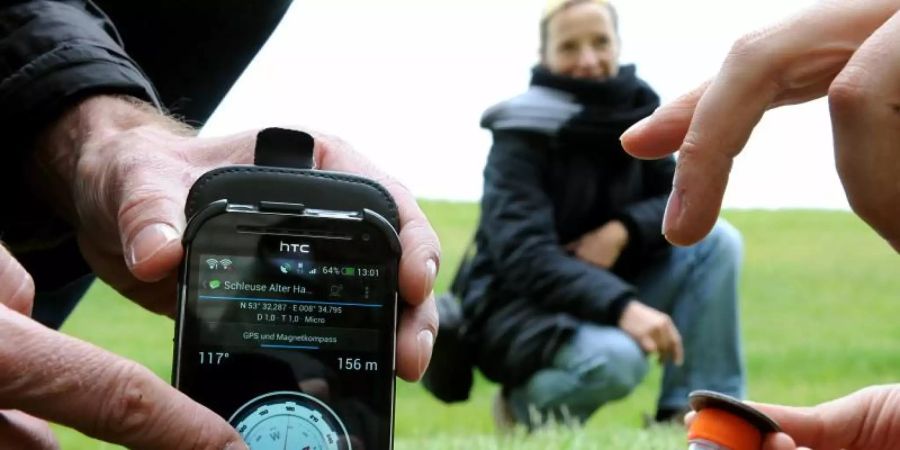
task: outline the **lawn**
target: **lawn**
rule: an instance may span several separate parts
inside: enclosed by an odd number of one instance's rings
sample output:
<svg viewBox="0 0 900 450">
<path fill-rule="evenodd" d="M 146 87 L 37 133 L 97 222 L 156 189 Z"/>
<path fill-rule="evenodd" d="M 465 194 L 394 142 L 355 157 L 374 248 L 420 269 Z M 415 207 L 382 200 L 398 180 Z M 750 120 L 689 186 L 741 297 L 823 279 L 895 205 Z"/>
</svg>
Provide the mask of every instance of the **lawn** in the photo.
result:
<svg viewBox="0 0 900 450">
<path fill-rule="evenodd" d="M 869 384 L 896 382 L 900 368 L 900 258 L 867 227 L 850 213 L 817 211 L 727 211 L 724 216 L 743 232 L 746 247 L 745 268 L 741 285 L 743 330 L 751 396 L 754 400 L 794 404 L 810 404 L 842 395 Z M 396 434 L 397 449 L 486 449 L 685 449 L 683 431 L 670 427 L 642 429 L 642 414 L 653 412 L 660 371 L 654 370 L 632 397 L 601 409 L 581 432 L 552 430 L 526 438 L 499 439 L 493 432 L 489 406 L 497 387 L 479 378 L 471 401 L 462 405 L 446 406 L 434 400 L 419 385 L 398 382 Z M 117 296 L 111 289 L 98 283 L 65 326 L 64 331 L 143 363 L 166 380 L 170 377 L 172 321 L 145 312 Z M 437 291 L 445 289 L 474 227 L 478 212 L 475 204 L 426 201 L 422 205 L 441 238 L 444 253 Z M 66 428 L 56 428 L 64 450 L 114 449 L 118 447 L 94 441 Z"/>
</svg>

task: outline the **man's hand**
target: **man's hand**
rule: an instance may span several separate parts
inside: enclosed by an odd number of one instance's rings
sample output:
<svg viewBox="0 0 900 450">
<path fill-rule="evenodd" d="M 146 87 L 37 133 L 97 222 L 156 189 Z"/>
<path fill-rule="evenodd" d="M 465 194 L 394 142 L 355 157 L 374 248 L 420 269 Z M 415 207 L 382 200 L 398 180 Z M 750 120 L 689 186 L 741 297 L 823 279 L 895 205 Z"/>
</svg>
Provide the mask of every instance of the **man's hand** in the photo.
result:
<svg viewBox="0 0 900 450">
<path fill-rule="evenodd" d="M 247 449 L 239 435 L 219 416 L 192 401 L 145 368 L 95 347 L 46 328 L 27 317 L 31 309 L 34 289 L 31 277 L 5 249 L 0 246 L 0 408 L 13 410 L 0 411 L 0 448 L 35 450 L 58 449 L 58 444 L 45 422 L 35 417 L 63 424 L 100 439 L 138 449 Z"/>
<path fill-rule="evenodd" d="M 616 262 L 629 241 L 628 229 L 619 220 L 613 220 L 586 234 L 577 240 L 567 245 L 566 249 L 570 251 L 580 259 L 605 269 L 610 269 Z"/>
<path fill-rule="evenodd" d="M 717 218 L 733 158 L 742 150 L 752 130 L 767 109 L 807 101 L 828 94 L 832 119 L 837 169 L 852 209 L 900 252 L 900 189 L 900 81 L 900 0 L 876 0 L 862 1 L 826 0 L 781 23 L 744 36 L 736 42 L 718 74 L 713 80 L 658 110 L 648 118 L 628 130 L 622 137 L 622 145 L 633 156 L 653 159 L 679 150 L 674 186 L 667 208 L 664 226 L 665 235 L 673 244 L 688 245 L 697 242 L 711 230 Z"/>
<path fill-rule="evenodd" d="M 635 339 L 643 350 L 648 353 L 658 353 L 660 362 L 671 361 L 677 365 L 682 365 L 684 357 L 684 352 L 680 334 L 669 316 L 636 300 L 631 300 L 623 311 L 618 324 L 620 328 Z"/>
<path fill-rule="evenodd" d="M 890 450 L 900 448 L 900 385 L 886 385 L 866 388 L 848 396 L 813 407 L 805 408 L 749 403 L 772 418 L 781 426 L 784 432 L 767 436 L 762 450 L 795 450 L 805 448 L 811 448 L 817 450 Z M 694 420 L 695 413 L 691 413 L 685 418 L 688 425 Z"/>
<path fill-rule="evenodd" d="M 93 97 L 74 107 L 49 128 L 39 143 L 38 164 L 44 168 L 41 179 L 51 178 L 55 181 L 49 194 L 76 225 L 80 245 L 85 258 L 100 277 L 123 294 L 151 310 L 168 315 L 174 314 L 176 299 L 176 272 L 183 256 L 181 236 L 185 226 L 184 205 L 190 187 L 203 173 L 220 166 L 252 163 L 255 143 L 255 131 L 219 138 L 199 139 L 182 125 L 137 102 L 111 97 Z M 408 305 L 400 319 L 398 335 L 398 374 L 408 380 L 417 380 L 427 367 L 437 326 L 437 312 L 431 293 L 438 269 L 440 249 L 436 235 L 408 190 L 385 174 L 338 138 L 312 132 L 316 142 L 314 153 L 317 168 L 354 173 L 371 178 L 385 186 L 398 204 L 401 227 L 399 235 L 403 250 L 399 278 L 400 293 Z"/>
</svg>

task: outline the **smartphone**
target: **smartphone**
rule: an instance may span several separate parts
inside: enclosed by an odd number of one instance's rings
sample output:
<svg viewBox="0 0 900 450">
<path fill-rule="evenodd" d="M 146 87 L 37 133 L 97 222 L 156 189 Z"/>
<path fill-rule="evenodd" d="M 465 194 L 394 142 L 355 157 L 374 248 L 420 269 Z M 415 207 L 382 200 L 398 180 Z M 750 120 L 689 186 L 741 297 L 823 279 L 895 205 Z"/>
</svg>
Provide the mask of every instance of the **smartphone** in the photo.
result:
<svg viewBox="0 0 900 450">
<path fill-rule="evenodd" d="M 190 220 L 185 235 L 186 253 L 180 279 L 173 371 L 174 386 L 231 422 L 252 450 L 286 449 L 307 450 L 387 450 L 392 448 L 395 387 L 395 357 L 398 298 L 397 279 L 400 249 L 396 231 L 387 220 L 370 210 L 344 211 L 305 208 L 298 204 L 262 202 L 258 205 L 230 204 L 223 200 L 210 204 Z"/>
</svg>

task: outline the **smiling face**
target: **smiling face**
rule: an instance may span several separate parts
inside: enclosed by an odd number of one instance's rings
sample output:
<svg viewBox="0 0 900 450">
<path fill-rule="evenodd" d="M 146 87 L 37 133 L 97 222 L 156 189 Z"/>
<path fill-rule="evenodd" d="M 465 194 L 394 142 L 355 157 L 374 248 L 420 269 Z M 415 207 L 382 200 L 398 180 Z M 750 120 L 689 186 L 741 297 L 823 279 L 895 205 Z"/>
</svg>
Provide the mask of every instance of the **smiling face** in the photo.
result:
<svg viewBox="0 0 900 450">
<path fill-rule="evenodd" d="M 611 7 L 592 1 L 581 1 L 564 6 L 550 16 L 544 25 L 544 41 L 542 46 L 541 63 L 553 73 L 577 78 L 604 79 L 616 76 L 618 72 L 619 43 L 614 16 Z"/>
</svg>

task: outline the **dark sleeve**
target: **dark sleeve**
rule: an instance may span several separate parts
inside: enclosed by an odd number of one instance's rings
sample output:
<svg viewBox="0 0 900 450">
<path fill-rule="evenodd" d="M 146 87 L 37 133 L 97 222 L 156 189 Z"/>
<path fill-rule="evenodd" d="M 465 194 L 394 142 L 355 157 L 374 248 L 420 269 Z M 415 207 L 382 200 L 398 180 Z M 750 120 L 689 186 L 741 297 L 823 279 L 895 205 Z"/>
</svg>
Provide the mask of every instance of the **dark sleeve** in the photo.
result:
<svg viewBox="0 0 900 450">
<path fill-rule="evenodd" d="M 547 137 L 535 134 L 516 131 L 499 131 L 494 133 L 494 142 L 485 171 L 485 185 L 482 203 L 482 230 L 486 236 L 488 250 L 503 281 L 504 290 L 521 294 L 535 299 L 550 310 L 569 312 L 575 316 L 604 323 L 615 323 L 627 301 L 634 296 L 634 288 L 612 273 L 575 258 L 564 251 L 557 237 L 552 202 L 543 187 L 542 170 L 546 165 Z"/>
<path fill-rule="evenodd" d="M 125 53 L 115 29 L 105 15 L 90 2 L 74 0 L 0 2 L 0 119 L 7 134 L 3 139 L 23 143 L 31 142 L 28 133 L 34 132 L 79 98 L 96 93 L 113 93 L 130 95 L 159 104 L 152 86 L 135 63 Z"/>
<path fill-rule="evenodd" d="M 629 258 L 643 259 L 649 255 L 653 255 L 669 246 L 662 232 L 662 221 L 669 194 L 671 192 L 675 166 L 674 158 L 668 157 L 663 159 L 642 161 L 643 196 L 646 199 L 630 204 L 616 215 L 629 230 L 629 242 L 625 251 L 629 254 Z"/>
</svg>

